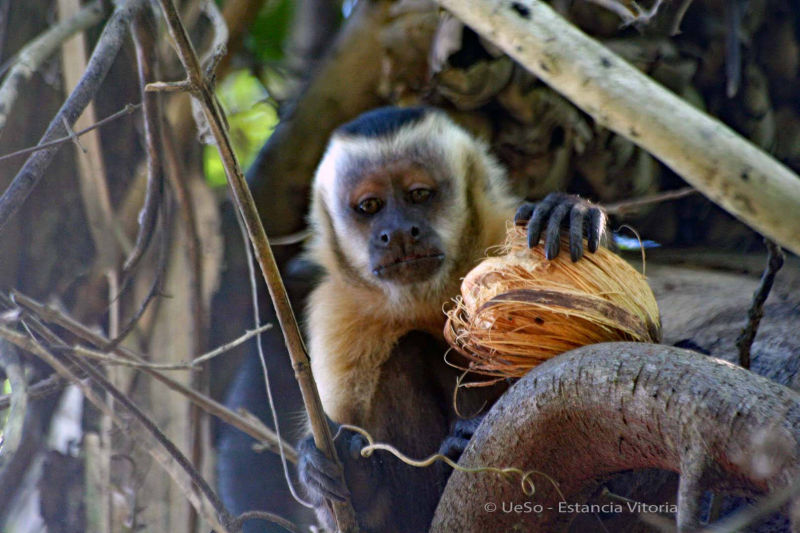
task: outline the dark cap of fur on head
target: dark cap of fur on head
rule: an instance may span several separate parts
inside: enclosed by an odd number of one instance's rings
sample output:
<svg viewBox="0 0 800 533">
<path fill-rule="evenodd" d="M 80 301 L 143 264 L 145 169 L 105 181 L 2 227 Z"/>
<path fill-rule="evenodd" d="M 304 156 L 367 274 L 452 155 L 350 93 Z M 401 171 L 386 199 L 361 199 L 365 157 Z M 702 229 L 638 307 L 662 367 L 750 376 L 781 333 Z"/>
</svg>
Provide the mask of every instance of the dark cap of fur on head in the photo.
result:
<svg viewBox="0 0 800 533">
<path fill-rule="evenodd" d="M 386 136 L 394 133 L 404 126 L 420 122 L 428 114 L 436 111 L 432 108 L 426 107 L 401 108 L 397 107 L 382 107 L 364 113 L 353 120 L 339 127 L 335 132 L 340 135 L 372 138 Z"/>
</svg>

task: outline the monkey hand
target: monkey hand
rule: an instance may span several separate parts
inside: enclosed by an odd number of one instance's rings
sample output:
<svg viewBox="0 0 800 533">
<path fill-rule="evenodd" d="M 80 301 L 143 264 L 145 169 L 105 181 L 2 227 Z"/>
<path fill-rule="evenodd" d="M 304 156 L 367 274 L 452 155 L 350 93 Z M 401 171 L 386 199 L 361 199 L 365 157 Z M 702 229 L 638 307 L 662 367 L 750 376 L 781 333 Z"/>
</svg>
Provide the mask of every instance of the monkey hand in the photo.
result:
<svg viewBox="0 0 800 533">
<path fill-rule="evenodd" d="M 439 449 L 438 453 L 447 457 L 456 462 L 458 461 L 478 426 L 479 426 L 485 415 L 481 415 L 468 419 L 460 419 L 455 423 L 452 431 L 445 439 Z"/>
<path fill-rule="evenodd" d="M 603 239 L 606 228 L 606 214 L 602 208 L 577 196 L 564 193 L 555 192 L 549 194 L 539 203 L 525 203 L 518 209 L 514 219 L 517 225 L 527 224 L 528 244 L 531 248 L 538 244 L 543 230 L 545 234 L 545 254 L 548 260 L 555 258 L 560 250 L 560 236 L 562 227 L 569 229 L 570 254 L 573 263 L 583 256 L 583 237 L 587 238 L 589 252 L 595 252 Z"/>
<path fill-rule="evenodd" d="M 300 481 L 304 487 L 307 495 L 314 505 L 320 506 L 325 498 L 338 501 L 350 499 L 351 495 L 343 479 L 338 465 L 317 448 L 312 436 L 309 435 L 298 444 L 298 461 L 297 468 Z M 344 473 L 349 485 L 354 483 L 358 484 L 358 488 L 362 487 L 367 477 L 371 477 L 371 459 L 361 457 L 360 450 L 367 445 L 366 440 L 358 433 L 348 430 L 340 429 L 335 441 L 336 450 L 339 458 L 343 465 Z"/>
</svg>

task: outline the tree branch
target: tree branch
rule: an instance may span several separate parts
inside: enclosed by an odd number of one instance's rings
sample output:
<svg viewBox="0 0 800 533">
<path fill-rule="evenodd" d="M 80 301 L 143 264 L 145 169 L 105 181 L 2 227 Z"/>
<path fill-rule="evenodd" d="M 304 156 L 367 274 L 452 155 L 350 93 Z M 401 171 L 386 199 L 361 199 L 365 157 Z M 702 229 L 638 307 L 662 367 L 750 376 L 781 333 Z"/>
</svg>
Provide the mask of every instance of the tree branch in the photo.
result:
<svg viewBox="0 0 800 533">
<path fill-rule="evenodd" d="M 27 392 L 29 399 L 34 400 L 44 398 L 62 390 L 64 386 L 64 381 L 60 379 L 57 374 L 51 374 L 50 376 L 29 386 Z M 12 394 L 0 395 L 0 411 L 10 408 L 11 403 L 11 398 Z"/>
<path fill-rule="evenodd" d="M 739 364 L 745 368 L 749 369 L 751 360 L 751 348 L 758 330 L 759 325 L 764 313 L 763 307 L 769 295 L 775 280 L 776 275 L 783 265 L 784 261 L 784 255 L 780 247 L 766 239 L 767 255 L 767 261 L 758 286 L 753 296 L 753 301 L 748 312 L 748 320 L 747 324 L 738 337 L 736 343 L 739 355 Z"/>
<path fill-rule="evenodd" d="M 158 77 L 154 35 L 155 23 L 149 10 L 144 10 L 131 21 L 131 31 L 136 52 L 140 92 L 142 99 L 147 161 L 147 185 L 144 203 L 139 217 L 140 225 L 134 249 L 123 264 L 123 279 L 127 278 L 136 267 L 147 249 L 156 229 L 156 222 L 163 207 L 164 197 L 164 167 L 162 161 L 163 136 L 162 131 L 162 115 L 160 107 L 160 97 L 158 93 L 146 91 L 146 85 Z"/>
<path fill-rule="evenodd" d="M 159 381 L 171 389 L 181 394 L 210 414 L 251 436 L 258 441 L 265 444 L 266 448 L 278 455 L 280 446 L 277 441 L 277 435 L 262 424 L 255 424 L 245 416 L 240 415 L 228 409 L 223 405 L 152 368 L 147 367 L 148 361 L 140 355 L 127 348 L 117 347 L 111 351 L 116 355 L 141 364 L 142 371 Z M 44 305 L 22 294 L 15 292 L 12 297 L 15 302 L 43 320 L 57 325 L 79 338 L 97 347 L 101 348 L 109 343 L 109 339 L 85 326 L 68 316 L 50 307 Z M 292 446 L 284 442 L 283 447 L 289 460 L 293 463 L 297 463 L 297 455 Z"/>
<path fill-rule="evenodd" d="M 800 473 L 800 395 L 768 379 L 721 360 L 674 347 L 639 343 L 607 343 L 582 347 L 542 363 L 513 386 L 490 410 L 459 461 L 462 467 L 512 465 L 526 471 L 542 471 L 554 478 L 567 503 L 581 503 L 583 491 L 598 477 L 630 469 L 659 468 L 682 474 L 677 516 L 692 517 L 692 507 L 706 489 L 733 487 L 756 494 L 789 490 Z M 430 531 L 474 532 L 520 528 L 547 532 L 573 515 L 557 511 L 562 497 L 548 482 L 538 482 L 533 503 L 544 506 L 541 514 L 487 512 L 486 504 L 521 500 L 519 484 L 498 482 L 496 477 L 455 472 L 449 479 Z"/>
<path fill-rule="evenodd" d="M 58 111 L 40 140 L 41 144 L 65 135 L 63 121 L 72 126 L 96 93 L 112 64 L 126 36 L 128 22 L 143 7 L 143 0 L 128 0 L 117 8 L 106 25 L 93 52 L 86 70 L 77 86 Z M 14 178 L 12 182 L 0 198 L 0 231 L 21 206 L 40 180 L 60 146 L 55 146 L 34 153 L 26 162 Z"/>
<path fill-rule="evenodd" d="M 101 20 L 103 15 L 103 10 L 98 0 L 87 5 L 73 16 L 50 28 L 21 49 L 17 54 L 14 62 L 0 87 L 0 131 L 2 131 L 16 99 L 20 88 L 38 69 L 44 61 L 56 51 L 71 35 L 89 28 Z"/>
<path fill-rule="evenodd" d="M 600 124 L 640 145 L 662 161 L 714 202 L 756 230 L 796 253 L 800 251 L 800 177 L 721 123 L 695 108 L 658 84 L 570 24 L 539 0 L 478 0 L 471 2 L 456 0 L 436 0 L 441 5 L 590 115 Z"/>
<path fill-rule="evenodd" d="M 252 197 L 231 145 L 223 113 L 209 82 L 205 77 L 199 61 L 172 1 L 160 0 L 170 32 L 176 45 L 176 49 L 192 86 L 192 94 L 202 106 L 204 114 L 217 145 L 235 203 L 244 221 L 260 267 L 269 290 L 291 359 L 309 417 L 310 423 L 316 444 L 328 457 L 338 462 L 331 434 L 312 375 L 308 358 L 290 303 Z M 354 511 L 350 503 L 331 503 L 341 531 L 357 531 Z"/>
<path fill-rule="evenodd" d="M 92 367 L 78 358 L 66 357 L 67 361 L 89 375 L 93 381 L 109 394 L 146 430 L 146 434 L 156 441 L 164 450 L 151 446 L 144 447 L 148 451 L 186 492 L 187 497 L 193 505 L 209 522 L 215 528 L 222 532 L 229 532 L 234 520 L 228 513 L 213 491 L 173 443 L 163 435 L 154 422 L 132 402 Z M 88 400 L 120 428 L 135 435 L 129 428 L 129 423 L 107 405 L 81 377 L 67 365 L 37 342 L 16 331 L 0 326 L 0 336 L 6 340 L 42 359 L 64 378 L 77 385 Z M 190 490 L 194 486 L 199 487 L 199 491 Z"/>
<path fill-rule="evenodd" d="M 89 126 L 74 133 L 75 136 L 79 137 L 89 132 L 106 125 L 122 117 L 132 113 L 140 108 L 142 104 L 127 104 L 124 108 L 103 119 Z M 0 156 L 0 161 L 36 152 L 54 146 L 68 142 L 73 138 L 71 134 L 55 139 L 46 143 L 19 150 Z"/>
</svg>

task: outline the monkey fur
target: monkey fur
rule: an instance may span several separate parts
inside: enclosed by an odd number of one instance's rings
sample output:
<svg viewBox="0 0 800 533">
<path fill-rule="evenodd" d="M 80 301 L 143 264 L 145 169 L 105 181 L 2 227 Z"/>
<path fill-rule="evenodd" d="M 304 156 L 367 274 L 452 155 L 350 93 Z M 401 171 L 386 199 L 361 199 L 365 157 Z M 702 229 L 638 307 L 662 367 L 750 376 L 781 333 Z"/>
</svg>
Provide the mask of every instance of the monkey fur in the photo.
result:
<svg viewBox="0 0 800 533">
<path fill-rule="evenodd" d="M 427 108 L 383 108 L 366 113 L 335 131 L 314 177 L 310 222 L 313 232 L 307 256 L 324 269 L 324 276 L 308 298 L 306 320 L 307 336 L 312 369 L 327 416 L 335 423 L 364 427 L 377 441 L 387 442 L 413 458 L 423 458 L 439 451 L 457 458 L 477 425 L 474 420 L 462 420 L 459 415 L 472 416 L 501 395 L 506 385 L 461 390 L 458 395 L 458 414 L 454 406 L 454 389 L 460 372 L 444 362 L 446 346 L 442 334 L 445 317 L 441 307 L 459 292 L 460 280 L 493 246 L 504 242 L 507 221 L 527 222 L 530 244 L 535 246 L 544 231 L 548 258 L 557 255 L 561 225 L 569 227 L 571 257 L 577 261 L 583 252 L 583 235 L 587 235 L 590 251 L 596 250 L 605 226 L 603 211 L 573 195 L 553 194 L 535 206 L 528 204 L 515 211 L 521 202 L 510 193 L 504 171 L 483 142 L 471 136 L 440 111 Z M 358 452 L 365 443 L 359 434 L 343 430 L 335 442 L 345 471 L 346 487 L 337 479 L 335 466 L 315 446 L 310 436 L 300 442 L 299 478 L 325 526 L 336 529 L 322 500 L 351 497 L 362 531 L 426 532 L 449 473 L 449 467 L 412 468 L 383 451 L 364 459 Z"/>
</svg>

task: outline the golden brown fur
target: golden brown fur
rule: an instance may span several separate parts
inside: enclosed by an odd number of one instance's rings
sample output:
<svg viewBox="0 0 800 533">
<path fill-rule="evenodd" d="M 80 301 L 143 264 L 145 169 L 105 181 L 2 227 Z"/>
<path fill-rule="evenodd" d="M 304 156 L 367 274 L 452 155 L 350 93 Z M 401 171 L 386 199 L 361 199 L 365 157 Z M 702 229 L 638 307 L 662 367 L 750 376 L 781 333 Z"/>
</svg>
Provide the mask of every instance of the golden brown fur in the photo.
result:
<svg viewBox="0 0 800 533">
<path fill-rule="evenodd" d="M 420 124 L 414 124 L 402 130 L 390 141 L 384 141 L 386 161 L 405 154 L 421 143 L 429 145 L 433 139 L 441 141 L 441 146 L 433 147 L 444 152 L 444 159 L 451 169 L 455 189 L 450 199 L 450 206 L 437 222 L 444 241 L 448 246 L 446 264 L 441 274 L 429 282 L 412 287 L 370 283 L 370 271 L 365 267 L 364 244 L 349 237 L 331 212 L 332 195 L 339 193 L 334 165 L 352 154 L 374 149 L 374 138 L 367 141 L 334 135 L 314 181 L 311 218 L 315 236 L 309 251 L 312 259 L 325 268 L 326 276 L 310 297 L 307 309 L 309 345 L 313 370 L 327 415 L 337 422 L 359 424 L 368 411 L 379 367 L 385 362 L 398 339 L 411 330 L 423 330 L 441 339 L 444 320 L 442 306 L 458 293 L 461 278 L 486 253 L 486 249 L 503 241 L 506 223 L 512 218 L 519 201 L 508 193 L 504 174 L 483 143 L 471 137 L 441 113 L 433 112 Z M 354 279 L 343 272 L 335 244 L 360 275 L 362 279 Z"/>
<path fill-rule="evenodd" d="M 335 422 L 362 426 L 378 440 L 388 442 L 413 457 L 424 457 L 438 451 L 457 418 L 452 402 L 458 372 L 443 361 L 446 349 L 442 334 L 444 322 L 443 305 L 458 293 L 461 278 L 484 256 L 489 247 L 501 243 L 518 202 L 508 191 L 503 171 L 489 154 L 486 146 L 450 121 L 443 113 L 432 111 L 384 136 L 359 136 L 340 131 L 334 134 L 314 179 L 310 220 L 315 234 L 307 255 L 326 270 L 324 277 L 308 299 L 306 320 L 312 369 L 326 414 Z M 436 183 L 438 202 L 424 221 L 434 228 L 444 256 L 441 266 L 431 275 L 412 283 L 397 283 L 377 278 L 370 263 L 368 235 L 347 200 L 379 187 L 375 183 L 363 182 L 405 165 L 425 177 L 422 181 Z M 426 528 L 449 472 L 439 466 L 417 470 L 379 452 L 370 460 L 351 456 L 346 446 L 339 451 L 344 463 L 347 484 L 363 531 L 421 531 Z M 488 398 L 494 400 L 498 390 L 484 390 L 479 393 L 459 394 L 459 408 L 474 414 Z"/>
</svg>

